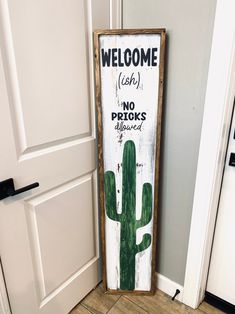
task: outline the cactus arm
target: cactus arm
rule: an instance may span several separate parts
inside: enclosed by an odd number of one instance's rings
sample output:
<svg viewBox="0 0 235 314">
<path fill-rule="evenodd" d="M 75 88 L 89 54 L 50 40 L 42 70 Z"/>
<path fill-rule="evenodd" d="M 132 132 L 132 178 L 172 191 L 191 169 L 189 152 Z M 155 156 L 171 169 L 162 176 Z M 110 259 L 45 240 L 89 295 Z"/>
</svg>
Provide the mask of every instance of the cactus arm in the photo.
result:
<svg viewBox="0 0 235 314">
<path fill-rule="evenodd" d="M 149 247 L 151 243 L 151 235 L 149 234 L 144 234 L 142 240 L 140 244 L 136 245 L 136 253 L 142 252 L 143 251 Z"/>
<path fill-rule="evenodd" d="M 151 221 L 152 215 L 152 186 L 150 183 L 146 183 L 143 185 L 142 196 L 142 210 L 141 219 L 136 222 L 137 228 L 138 228 L 142 227 L 146 225 Z"/>
<path fill-rule="evenodd" d="M 108 217 L 113 220 L 116 221 L 120 221 L 120 214 L 117 213 L 116 200 L 116 182 L 114 173 L 111 171 L 107 171 L 105 174 L 104 178 L 105 198 L 106 212 Z"/>
</svg>

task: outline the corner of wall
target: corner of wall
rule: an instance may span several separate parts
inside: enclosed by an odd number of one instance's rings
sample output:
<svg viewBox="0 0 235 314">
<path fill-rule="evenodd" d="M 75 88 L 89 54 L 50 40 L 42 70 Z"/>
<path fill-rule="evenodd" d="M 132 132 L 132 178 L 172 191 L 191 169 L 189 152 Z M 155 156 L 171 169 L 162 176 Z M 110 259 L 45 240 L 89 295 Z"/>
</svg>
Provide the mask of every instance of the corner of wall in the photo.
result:
<svg viewBox="0 0 235 314">
<path fill-rule="evenodd" d="M 158 273 L 156 273 L 156 285 L 157 289 L 158 289 L 170 296 L 173 297 L 177 289 L 181 290 L 180 291 L 180 292 L 176 297 L 175 299 L 181 302 L 183 301 L 183 297 L 184 287 L 173 281 L 162 275 Z"/>
</svg>

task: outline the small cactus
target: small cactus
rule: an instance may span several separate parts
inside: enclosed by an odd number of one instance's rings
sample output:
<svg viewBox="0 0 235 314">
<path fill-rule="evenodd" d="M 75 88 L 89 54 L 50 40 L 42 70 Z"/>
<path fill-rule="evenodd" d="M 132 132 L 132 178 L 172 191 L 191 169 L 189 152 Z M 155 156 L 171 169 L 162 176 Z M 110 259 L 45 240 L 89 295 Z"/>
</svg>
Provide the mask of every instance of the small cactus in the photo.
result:
<svg viewBox="0 0 235 314">
<path fill-rule="evenodd" d="M 144 234 L 141 244 L 136 245 L 136 230 L 148 224 L 152 217 L 152 185 L 149 183 L 144 183 L 142 191 L 142 212 L 140 220 L 136 220 L 136 153 L 134 141 L 128 140 L 124 146 L 122 168 L 122 214 L 117 214 L 116 185 L 115 174 L 111 171 L 105 172 L 104 182 L 105 186 L 105 203 L 107 216 L 112 220 L 120 222 L 121 226 L 120 245 L 120 290 L 135 290 L 135 256 L 138 252 L 142 252 L 150 246 L 151 242 L 151 234 Z"/>
</svg>

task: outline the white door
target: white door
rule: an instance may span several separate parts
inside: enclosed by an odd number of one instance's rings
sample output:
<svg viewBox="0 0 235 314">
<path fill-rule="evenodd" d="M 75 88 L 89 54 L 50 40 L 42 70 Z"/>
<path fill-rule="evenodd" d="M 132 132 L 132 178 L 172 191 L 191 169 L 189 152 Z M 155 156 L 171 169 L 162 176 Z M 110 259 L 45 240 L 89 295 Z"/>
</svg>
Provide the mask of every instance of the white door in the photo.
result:
<svg viewBox="0 0 235 314">
<path fill-rule="evenodd" d="M 13 314 L 63 314 L 68 313 L 99 281 L 98 267 L 99 254 L 98 243 L 98 235 L 96 171 L 96 147 L 93 91 L 92 28 L 108 28 L 109 16 L 108 1 L 98 1 L 78 0 L 0 0 L 0 43 L 1 47 L 0 74 L 0 182 L 13 177 L 16 190 L 35 182 L 39 182 L 40 186 L 27 192 L 0 201 L 0 254 Z"/>
<path fill-rule="evenodd" d="M 212 294 L 234 305 L 235 305 L 235 113 L 234 111 L 232 120 L 227 152 L 224 174 L 219 205 L 212 252 L 207 286 L 206 290 Z M 233 89 L 233 94 L 232 101 L 234 101 L 235 89 Z"/>
</svg>

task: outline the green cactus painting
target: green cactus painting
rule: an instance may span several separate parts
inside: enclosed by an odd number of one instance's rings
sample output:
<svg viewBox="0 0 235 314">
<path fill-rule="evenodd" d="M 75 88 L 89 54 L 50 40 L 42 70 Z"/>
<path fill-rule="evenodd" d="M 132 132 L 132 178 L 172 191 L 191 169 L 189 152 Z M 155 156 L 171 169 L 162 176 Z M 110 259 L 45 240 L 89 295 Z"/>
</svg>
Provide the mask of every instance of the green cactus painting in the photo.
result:
<svg viewBox="0 0 235 314">
<path fill-rule="evenodd" d="M 120 290 L 135 290 L 135 257 L 138 252 L 142 252 L 150 246 L 151 242 L 151 234 L 145 233 L 140 244 L 136 244 L 136 230 L 148 224 L 152 217 L 152 185 L 149 183 L 144 183 L 142 190 L 142 211 L 140 220 L 136 220 L 136 151 L 134 142 L 130 140 L 125 143 L 124 147 L 122 165 L 122 211 L 120 215 L 117 211 L 116 190 L 116 181 L 114 172 L 110 171 L 105 172 L 104 182 L 105 184 L 105 203 L 107 216 L 112 220 L 120 222 L 121 226 L 120 237 Z"/>
</svg>

